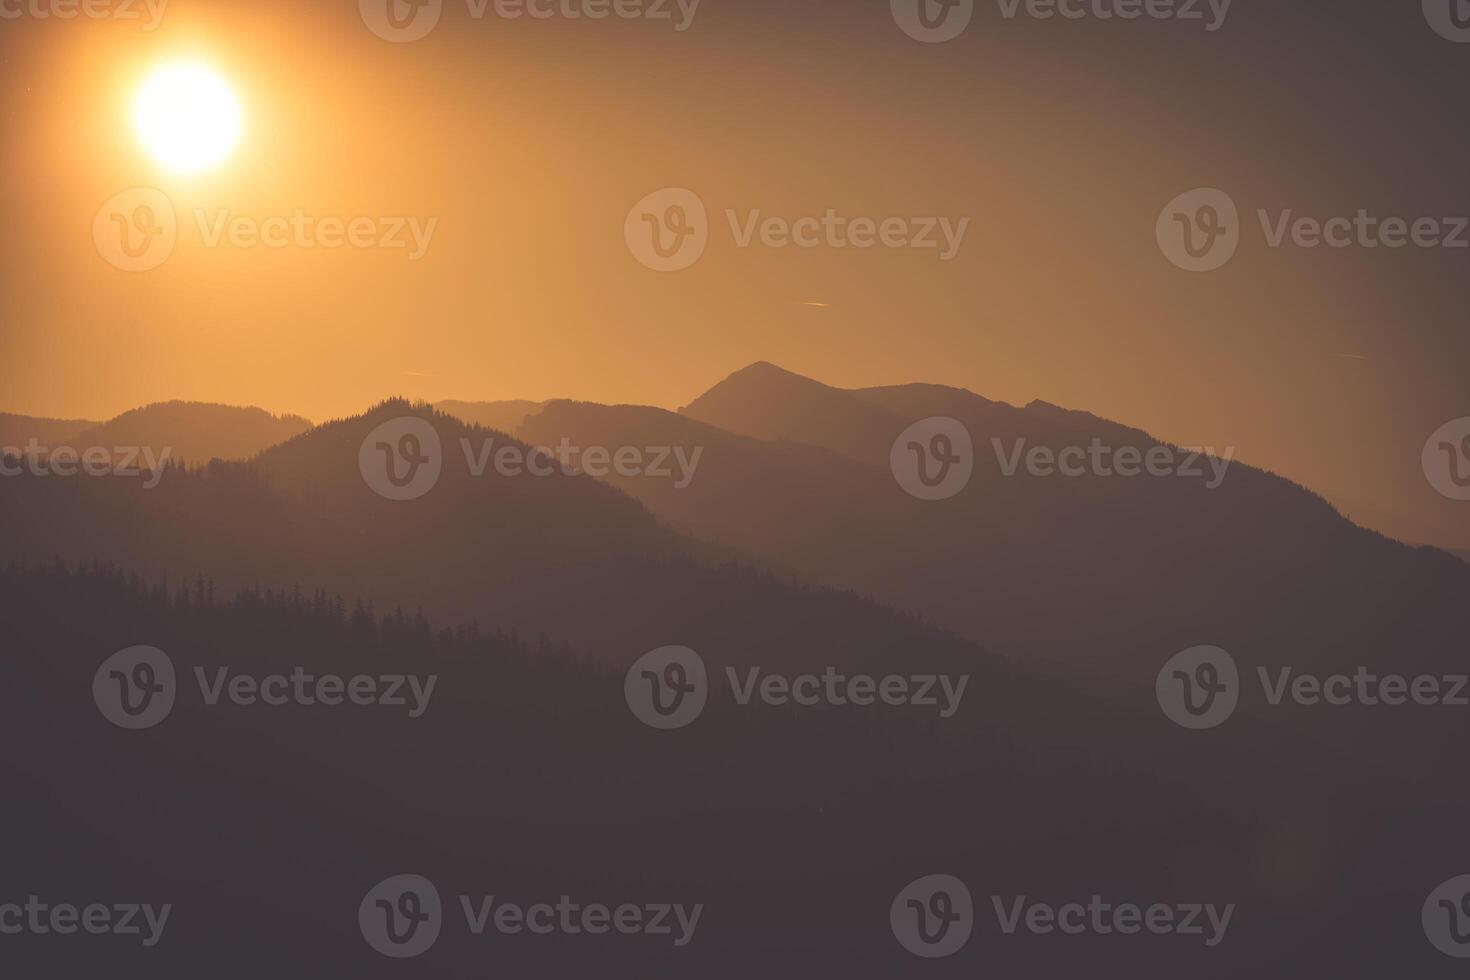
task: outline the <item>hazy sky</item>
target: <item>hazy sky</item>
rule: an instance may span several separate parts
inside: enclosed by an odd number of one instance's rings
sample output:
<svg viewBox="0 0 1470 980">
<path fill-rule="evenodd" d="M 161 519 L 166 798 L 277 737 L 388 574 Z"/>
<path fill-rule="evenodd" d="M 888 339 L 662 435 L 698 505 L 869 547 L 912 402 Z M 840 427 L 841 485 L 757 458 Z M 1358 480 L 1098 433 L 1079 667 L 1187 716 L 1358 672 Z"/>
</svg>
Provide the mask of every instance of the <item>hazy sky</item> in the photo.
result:
<svg viewBox="0 0 1470 980">
<path fill-rule="evenodd" d="M 354 412 L 387 395 L 474 399 L 570 397 L 679 406 L 745 363 L 765 359 L 843 387 L 920 380 L 958 385 L 1016 404 L 1040 398 L 1135 424 L 1176 442 L 1219 446 L 1444 542 L 1470 547 L 1470 506 L 1440 499 L 1421 474 L 1419 453 L 1432 430 L 1470 412 L 1470 343 L 1464 311 L 1470 248 L 1270 247 L 1256 213 L 1445 219 L 1470 214 L 1470 141 L 1456 98 L 1470 81 L 1470 48 L 1437 35 L 1417 3 L 1236 0 L 1216 30 L 1205 20 L 1097 18 L 1119 0 L 1072 0 L 1084 19 L 1006 17 L 1009 0 L 977 0 L 969 29 L 947 44 L 919 43 L 898 27 L 887 0 L 702 0 L 687 31 L 675 0 L 670 19 L 508 19 L 445 0 L 441 22 L 421 41 L 391 44 L 369 30 L 356 2 L 168 2 L 156 31 L 137 21 L 36 18 L 51 0 L 0 0 L 0 60 L 0 207 L 0 411 L 94 419 L 167 398 L 246 403 L 320 419 Z M 152 68 L 175 59 L 203 60 L 231 82 L 244 108 L 244 140 L 223 167 L 189 179 L 166 174 L 140 147 L 129 116 L 132 97 Z M 945 262 L 934 249 L 740 246 L 727 216 L 822 217 L 830 208 L 843 218 L 969 219 L 957 255 Z M 291 216 L 437 221 L 421 259 L 407 249 L 209 246 L 206 230 L 223 217 Z M 1240 208 L 1239 252 L 1218 272 L 1181 272 L 1160 251 L 1154 224 L 1169 199 L 1198 186 L 1224 189 Z M 178 211 L 178 245 L 165 263 L 146 273 L 114 269 L 93 244 L 93 221 L 104 201 L 135 186 L 160 189 Z M 641 265 L 624 242 L 624 220 L 639 199 L 666 186 L 691 189 L 708 209 L 709 247 L 690 269 L 660 274 Z"/>
</svg>

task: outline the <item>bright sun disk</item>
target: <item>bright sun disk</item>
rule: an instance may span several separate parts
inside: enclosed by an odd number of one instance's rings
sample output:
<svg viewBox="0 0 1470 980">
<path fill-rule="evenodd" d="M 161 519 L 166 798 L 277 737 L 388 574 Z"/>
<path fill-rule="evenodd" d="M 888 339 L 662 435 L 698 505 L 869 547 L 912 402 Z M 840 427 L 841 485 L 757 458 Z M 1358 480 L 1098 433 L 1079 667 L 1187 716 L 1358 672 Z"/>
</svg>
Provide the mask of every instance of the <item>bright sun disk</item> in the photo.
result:
<svg viewBox="0 0 1470 980">
<path fill-rule="evenodd" d="M 176 64 L 159 68 L 148 77 L 134 103 L 134 123 L 142 144 L 157 162 L 177 173 L 197 173 L 215 167 L 230 154 L 241 136 L 241 115 L 239 105 L 227 82 L 209 68 L 196 64 Z"/>
</svg>

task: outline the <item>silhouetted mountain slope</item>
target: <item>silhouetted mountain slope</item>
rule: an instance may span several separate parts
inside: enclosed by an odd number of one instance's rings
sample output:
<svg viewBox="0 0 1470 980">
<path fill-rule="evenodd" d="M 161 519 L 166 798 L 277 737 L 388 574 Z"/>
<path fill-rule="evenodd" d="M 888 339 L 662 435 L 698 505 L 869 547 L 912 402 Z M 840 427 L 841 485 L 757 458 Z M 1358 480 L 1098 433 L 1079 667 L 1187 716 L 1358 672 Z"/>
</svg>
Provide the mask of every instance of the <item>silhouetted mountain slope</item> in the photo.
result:
<svg viewBox="0 0 1470 980">
<path fill-rule="evenodd" d="M 1407 511 L 1396 504 L 1379 500 L 1368 500 L 1350 491 L 1346 492 L 1323 489 L 1323 494 L 1344 516 L 1363 527 L 1380 530 L 1388 536 L 1407 543 L 1423 544 L 1453 552 L 1470 550 L 1470 516 L 1463 502 L 1443 497 L 1425 484 L 1420 505 Z M 1400 459 L 1399 463 L 1413 464 L 1415 460 Z"/>
<path fill-rule="evenodd" d="M 762 361 L 740 370 L 679 411 L 687 416 L 735 433 L 766 440 L 786 440 L 824 447 L 863 462 L 886 457 L 892 438 L 886 435 L 890 418 L 884 410 L 868 406 L 838 390 Z"/>
<path fill-rule="evenodd" d="M 392 401 L 363 416 L 324 425 L 276 447 L 249 464 L 216 463 L 193 471 L 172 467 L 152 490 L 136 479 L 0 479 L 0 505 L 17 519 L 0 527 L 0 554 L 57 555 L 117 561 L 150 576 L 211 574 L 224 590 L 309 582 L 378 602 L 422 608 L 441 622 L 487 621 L 568 640 L 606 662 L 621 663 L 669 642 L 695 646 L 715 663 L 775 662 L 790 668 L 896 660 L 905 664 L 972 662 L 980 653 L 974 647 L 850 595 L 792 588 L 768 576 L 706 564 L 710 551 L 663 526 L 645 507 L 617 490 L 584 476 L 501 475 L 492 464 L 478 477 L 468 461 L 508 446 L 523 453 L 530 447 L 425 408 Z M 431 423 L 442 445 L 443 471 L 436 486 L 419 500 L 393 501 L 374 493 L 359 467 L 359 448 L 380 425 L 408 416 Z"/>
<path fill-rule="evenodd" d="M 43 447 L 50 447 L 66 443 L 80 433 L 99 424 L 84 420 L 62 420 L 32 417 L 0 412 L 0 449 L 9 448 L 24 451 L 32 438 Z"/>
<path fill-rule="evenodd" d="M 1270 474 L 1233 461 L 1214 489 L 1210 459 L 1194 459 L 1199 477 L 1029 472 L 1023 455 L 1039 447 L 1054 453 L 1073 447 L 1164 451 L 1179 468 L 1191 465 L 1191 454 L 1156 442 L 1140 431 L 1038 402 L 1020 410 L 958 389 L 923 384 L 843 392 L 765 365 L 754 365 L 724 381 L 684 411 L 689 416 L 757 439 L 806 441 L 866 465 L 870 473 L 860 477 L 821 462 L 818 452 L 786 476 L 766 472 L 704 514 L 700 493 L 669 500 L 626 487 L 694 531 L 734 543 L 762 542 L 761 547 L 834 585 L 856 587 L 1005 650 L 1085 669 L 1144 676 L 1173 650 L 1214 642 L 1260 662 L 1448 663 L 1462 656 L 1457 620 L 1470 595 L 1470 578 L 1464 565 L 1430 549 L 1412 549 L 1350 524 L 1315 494 Z M 890 472 L 889 453 L 896 437 L 910 424 L 933 415 L 961 420 L 974 441 L 975 472 L 967 488 L 953 499 L 927 503 L 907 496 Z M 813 486 L 812 466 L 829 469 L 829 489 L 812 496 L 787 493 L 790 486 Z M 827 553 L 827 542 L 844 533 L 876 544 Z M 787 446 L 785 459 L 799 458 L 801 449 Z"/>
<path fill-rule="evenodd" d="M 76 448 L 150 447 L 160 454 L 166 448 L 171 449 L 171 458 L 203 463 L 211 459 L 246 460 L 270 447 L 310 429 L 310 421 L 296 416 L 275 416 L 260 409 L 201 403 L 176 401 L 155 404 L 127 412 L 107 422 L 77 434 L 74 441 Z"/>
<path fill-rule="evenodd" d="M 526 421 L 516 435 L 533 445 L 556 446 L 565 438 L 575 446 L 667 450 L 666 473 L 623 475 L 611 469 L 605 480 L 649 506 L 664 521 L 682 531 L 750 553 L 768 556 L 808 573 L 829 567 L 871 568 L 882 563 L 886 537 L 901 533 L 897 526 L 886 527 L 884 535 L 852 534 L 852 529 L 885 512 L 902 522 L 906 514 L 890 506 L 892 484 L 881 474 L 842 455 L 807 445 L 769 442 L 733 434 L 691 418 L 654 408 L 556 401 Z M 865 591 L 876 591 L 881 582 L 851 575 L 843 584 Z"/>
<path fill-rule="evenodd" d="M 454 416 L 466 423 L 506 433 L 514 433 L 523 423 L 528 416 L 539 410 L 546 403 L 521 400 L 482 402 L 472 402 L 445 400 L 434 404 L 435 409 L 445 414 Z"/>
<path fill-rule="evenodd" d="M 10 766 L 8 830 L 26 845 L 8 853 L 7 887 L 51 901 L 170 902 L 173 912 L 162 943 L 54 942 L 55 936 L 6 936 L 5 965 L 20 974 L 219 975 L 220 949 L 230 950 L 229 977 L 279 970 L 284 948 L 295 962 L 332 962 L 354 977 L 401 977 L 404 967 L 369 950 L 353 915 L 368 890 L 390 874 L 424 874 L 444 897 L 445 929 L 424 962 L 444 976 L 512 975 L 894 977 L 914 972 L 888 930 L 888 906 L 902 886 L 925 873 L 956 874 L 974 889 L 980 929 L 967 952 L 941 964 L 936 977 L 1067 972 L 1104 963 L 1142 975 L 1287 977 L 1304 957 L 1334 977 L 1430 976 L 1439 955 L 1423 941 L 1416 912 L 1428 887 L 1462 868 L 1466 793 L 1460 780 L 1418 783 L 1380 762 L 1339 756 L 1299 739 L 1247 726 L 1195 734 L 1059 685 L 1029 689 L 1002 675 L 986 678 L 989 722 L 956 730 L 883 710 L 743 708 L 717 697 L 688 729 L 662 733 L 642 726 L 624 705 L 622 673 L 498 630 L 434 630 L 426 620 L 348 604 L 316 591 L 218 596 L 204 580 L 160 588 L 116 569 L 0 568 L 0 611 L 12 652 L 0 660 L 0 686 L 25 693 L 0 714 L 0 737 L 16 747 Z M 1206 949 L 1202 937 L 1066 936 L 1047 942 L 998 934 L 988 896 L 1235 905 L 1225 941 Z M 461 894 L 518 902 L 678 902 L 705 907 L 692 941 L 682 950 L 644 936 L 469 936 L 457 904 Z M 208 703 L 196 677 L 289 675 L 299 668 L 311 675 L 436 678 L 418 718 L 406 706 Z M 173 711 L 154 729 L 121 731 L 93 705 L 93 674 L 114 651 L 138 643 L 164 650 L 179 679 Z M 1425 738 L 1426 750 L 1451 757 L 1456 746 Z"/>
</svg>

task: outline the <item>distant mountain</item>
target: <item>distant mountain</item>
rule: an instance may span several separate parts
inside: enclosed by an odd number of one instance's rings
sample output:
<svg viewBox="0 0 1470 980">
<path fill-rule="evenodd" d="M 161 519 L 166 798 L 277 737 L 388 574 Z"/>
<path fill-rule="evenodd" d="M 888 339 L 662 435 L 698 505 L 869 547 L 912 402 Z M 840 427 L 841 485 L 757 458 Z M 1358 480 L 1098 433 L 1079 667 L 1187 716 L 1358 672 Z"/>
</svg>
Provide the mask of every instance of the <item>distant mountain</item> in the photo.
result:
<svg viewBox="0 0 1470 980">
<path fill-rule="evenodd" d="M 610 468 L 604 480 L 643 502 L 666 523 L 694 536 L 778 561 L 782 567 L 824 576 L 868 594 L 882 594 L 886 578 L 869 573 L 884 566 L 889 537 L 902 539 L 915 514 L 896 504 L 891 478 L 842 454 L 806 444 L 769 441 L 735 434 L 690 417 L 655 408 L 555 401 L 527 420 L 516 435 L 532 445 L 557 446 L 564 437 L 576 447 L 637 448 L 670 447 L 663 474 L 641 472 L 625 476 Z M 853 533 L 853 528 L 871 526 L 874 520 L 885 521 L 884 534 Z M 848 574 L 831 576 L 833 569 L 846 569 Z M 679 452 L 689 464 L 681 468 Z"/>
<path fill-rule="evenodd" d="M 728 431 L 770 441 L 785 440 L 823 447 L 863 462 L 886 458 L 892 441 L 888 433 L 892 418 L 882 407 L 869 406 L 823 384 L 785 370 L 766 362 L 758 362 L 735 373 L 679 412 Z"/>
<path fill-rule="evenodd" d="M 437 411 L 454 416 L 467 423 L 507 433 L 513 433 L 521 426 L 528 416 L 540 410 L 545 403 L 521 400 L 481 402 L 470 402 L 447 400 L 433 404 Z"/>
<path fill-rule="evenodd" d="M 1401 545 L 1351 524 L 1315 493 L 1235 461 L 1213 477 L 1212 462 L 1158 442 L 1139 430 L 1038 401 L 1019 409 L 958 389 L 924 384 L 842 391 L 761 363 L 734 374 L 682 411 L 687 418 L 766 442 L 759 469 L 752 468 L 750 446 L 728 465 L 753 477 L 711 477 L 719 486 L 672 494 L 644 480 L 620 485 L 694 533 L 763 550 L 831 584 L 859 589 L 1012 653 L 1077 669 L 1132 673 L 1141 679 L 1170 652 L 1203 643 L 1221 644 L 1254 661 L 1273 663 L 1453 663 L 1460 655 L 1459 611 L 1470 598 L 1470 569 L 1437 551 Z M 911 424 L 935 415 L 958 419 L 973 437 L 975 470 L 969 485 L 954 498 L 931 503 L 908 496 L 891 473 L 889 456 L 896 437 Z M 1035 474 L 1015 462 L 1018 451 L 1086 449 L 1095 443 L 1113 452 L 1126 446 L 1143 458 L 1152 450 L 1202 471 L 1199 477 Z M 647 438 L 644 428 L 610 433 L 588 414 L 560 418 L 612 442 Z M 723 444 L 715 440 L 703 465 L 718 474 Z M 544 424 L 534 435 L 548 442 L 558 433 Z M 691 428 L 678 438 L 700 440 L 702 432 Z"/>
<path fill-rule="evenodd" d="M 241 460 L 250 458 L 270 447 L 300 434 L 310 428 L 311 423 L 304 418 L 289 415 L 275 416 L 258 408 L 178 401 L 171 401 L 131 410 L 105 423 L 88 428 L 74 435 L 72 443 L 79 450 L 93 448 L 149 447 L 160 453 L 165 447 L 171 450 L 171 458 L 202 464 L 212 459 Z"/>
<path fill-rule="evenodd" d="M 62 445 L 87 429 L 95 427 L 98 423 L 84 420 L 62 420 L 31 417 L 0 412 L 0 450 L 7 448 L 24 451 L 33 438 L 41 447 Z"/>
<path fill-rule="evenodd" d="M 441 623 L 491 622 L 564 640 L 613 666 L 670 641 L 706 649 L 714 663 L 873 663 L 897 656 L 911 664 L 1002 663 L 983 651 L 999 651 L 1026 670 L 1040 666 L 1120 687 L 1122 699 L 1151 698 L 1155 673 L 1171 654 L 1202 643 L 1225 646 L 1249 672 L 1253 667 L 1443 669 L 1463 663 L 1460 623 L 1470 587 L 1470 566 L 1438 551 L 1408 548 L 1354 527 L 1308 491 L 1237 463 L 1216 491 L 1184 478 L 1004 476 L 992 462 L 978 465 L 971 486 L 952 499 L 930 504 L 905 494 L 887 467 L 820 446 L 737 435 L 690 417 L 648 408 L 555 402 L 528 418 L 517 439 L 397 400 L 360 416 L 316 427 L 244 464 L 217 463 L 195 473 L 172 468 L 154 490 L 126 480 L 0 479 L 0 555 L 102 557 L 152 576 L 210 574 L 224 590 L 309 584 L 426 612 Z M 912 420 L 897 409 L 966 419 L 983 459 L 988 431 L 1023 432 L 1028 424 L 1053 446 L 1087 440 L 1089 428 L 1121 443 L 1148 437 L 1083 415 L 1000 405 L 951 389 L 918 387 L 847 393 L 817 389 L 834 432 L 846 425 L 839 408 L 854 403 L 857 418 L 883 417 L 888 442 Z M 358 455 L 378 428 L 409 416 L 433 427 L 444 467 L 439 482 L 420 500 L 389 501 L 369 487 Z M 501 474 L 491 460 L 505 450 L 519 456 L 562 441 L 663 464 L 668 475 L 610 469 L 609 476 Z M 757 556 L 834 591 L 720 565 L 732 551 Z M 961 637 L 915 622 L 907 612 Z"/>
<path fill-rule="evenodd" d="M 885 468 L 891 444 L 877 435 L 893 422 L 870 410 L 877 409 L 912 420 L 931 414 L 952 414 L 978 426 L 977 432 L 1004 439 L 1027 437 L 1032 445 L 1053 440 L 1069 431 L 1102 436 L 1119 444 L 1150 446 L 1156 443 L 1147 433 L 1093 415 L 1036 400 L 1021 408 L 983 398 L 973 392 L 931 384 L 917 384 L 849 390 L 832 388 L 763 361 L 733 373 L 680 412 L 731 431 L 769 440 L 789 440 L 822 446 Z M 1442 508 L 1448 501 L 1430 499 L 1435 514 L 1406 514 L 1334 493 L 1323 493 L 1364 527 L 1396 529 L 1401 540 L 1411 542 L 1432 540 L 1455 545 L 1464 534 L 1444 530 L 1455 527 Z M 1065 445 L 1065 437 L 1053 444 Z"/>
</svg>

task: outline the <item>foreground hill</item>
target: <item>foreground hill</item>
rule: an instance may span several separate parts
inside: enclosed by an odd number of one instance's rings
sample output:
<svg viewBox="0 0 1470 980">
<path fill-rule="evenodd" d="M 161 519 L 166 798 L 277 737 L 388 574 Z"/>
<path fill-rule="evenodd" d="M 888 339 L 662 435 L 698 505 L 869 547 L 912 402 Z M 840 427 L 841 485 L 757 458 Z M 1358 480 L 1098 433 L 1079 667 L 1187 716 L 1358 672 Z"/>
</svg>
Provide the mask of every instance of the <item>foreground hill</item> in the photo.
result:
<svg viewBox="0 0 1470 980">
<path fill-rule="evenodd" d="M 1306 960 L 1331 977 L 1434 976 L 1443 962 L 1420 933 L 1418 909 L 1431 887 L 1464 868 L 1465 793 L 1459 782 L 1422 783 L 1368 757 L 1346 757 L 1299 737 L 1250 728 L 1191 734 L 1055 684 L 1043 698 L 1003 677 L 989 677 L 989 704 L 1027 709 L 959 730 L 880 710 L 743 707 L 721 697 L 687 730 L 652 731 L 626 709 L 622 674 L 500 630 L 435 630 L 419 617 L 373 613 L 314 590 L 216 597 L 203 579 L 170 591 L 113 568 L 0 567 L 0 616 L 10 625 L 11 653 L 0 660 L 0 685 L 26 694 L 0 716 L 0 738 L 25 747 L 7 765 L 8 827 L 24 843 L 7 861 L 6 883 L 18 900 L 170 903 L 172 915 L 156 947 L 112 937 L 5 936 L 5 963 L 19 975 L 217 975 L 221 948 L 230 950 L 230 976 L 259 976 L 294 961 L 329 962 L 352 977 L 402 977 L 405 966 L 368 949 L 354 915 L 368 889 L 391 874 L 423 874 L 441 890 L 445 915 L 441 938 L 420 962 L 442 977 L 596 975 L 612 977 L 896 977 L 916 971 L 889 931 L 888 906 L 907 882 L 931 873 L 955 874 L 973 888 L 979 926 L 965 951 L 923 970 L 936 976 L 1061 975 L 1104 963 L 1135 975 L 1291 977 Z M 703 906 L 699 927 L 684 947 L 649 935 L 470 935 L 458 905 L 461 894 L 510 902 L 684 903 Z M 1095 895 L 1112 902 L 1231 905 L 1230 929 L 1211 947 L 1201 935 L 1002 935 L 990 899 L 1086 903 Z M 413 677 L 434 689 L 417 718 L 406 706 L 208 701 L 194 674 Z M 93 702 L 93 673 L 117 649 L 142 642 L 166 652 L 179 680 L 173 711 L 154 728 L 126 732 L 106 722 Z M 1425 736 L 1413 743 L 1447 761 L 1455 747 Z"/>
</svg>

